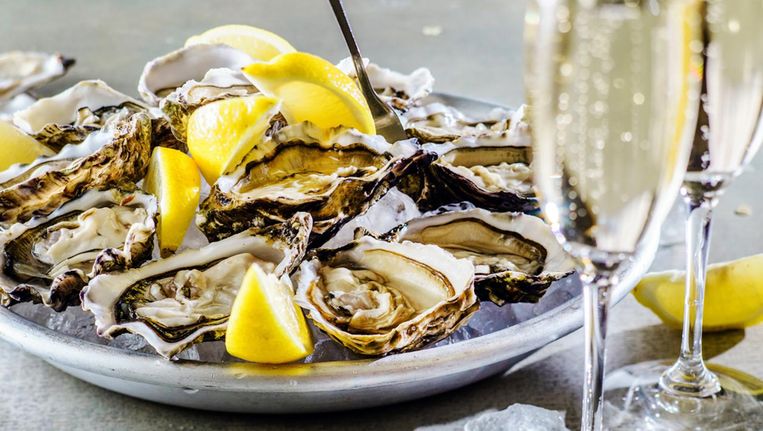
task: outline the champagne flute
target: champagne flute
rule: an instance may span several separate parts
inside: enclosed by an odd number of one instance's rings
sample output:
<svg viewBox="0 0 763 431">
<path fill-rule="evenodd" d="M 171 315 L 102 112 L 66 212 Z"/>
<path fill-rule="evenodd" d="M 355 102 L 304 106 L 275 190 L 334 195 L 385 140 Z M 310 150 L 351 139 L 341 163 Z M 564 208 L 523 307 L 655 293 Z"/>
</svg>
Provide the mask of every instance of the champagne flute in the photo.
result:
<svg viewBox="0 0 763 431">
<path fill-rule="evenodd" d="M 677 193 L 686 164 L 695 123 L 699 91 L 698 9 L 694 0 L 539 0 L 537 14 L 528 13 L 528 32 L 534 40 L 528 44 L 529 65 L 526 76 L 528 97 L 532 104 L 535 180 L 544 212 L 564 248 L 576 259 L 583 284 L 585 348 L 585 385 L 583 399 L 582 430 L 601 428 L 601 396 L 605 352 L 604 345 L 610 288 L 617 283 L 619 270 L 645 242 L 656 240 L 657 232 Z"/>
<path fill-rule="evenodd" d="M 672 366 L 654 362 L 627 367 L 622 373 L 636 380 L 625 398 L 625 409 L 631 417 L 658 429 L 760 429 L 748 422 L 754 420 L 761 421 L 757 426 L 763 427 L 763 417 L 753 419 L 750 414 L 763 408 L 742 382 L 727 373 L 709 370 L 702 358 L 702 323 L 706 268 L 710 237 L 711 215 L 719 197 L 754 155 L 763 141 L 763 28 L 758 21 L 763 14 L 763 0 L 706 0 L 702 9 L 703 18 L 704 74 L 702 84 L 701 107 L 689 164 L 681 191 L 689 212 L 686 231 L 687 271 L 683 332 L 679 358 Z"/>
</svg>

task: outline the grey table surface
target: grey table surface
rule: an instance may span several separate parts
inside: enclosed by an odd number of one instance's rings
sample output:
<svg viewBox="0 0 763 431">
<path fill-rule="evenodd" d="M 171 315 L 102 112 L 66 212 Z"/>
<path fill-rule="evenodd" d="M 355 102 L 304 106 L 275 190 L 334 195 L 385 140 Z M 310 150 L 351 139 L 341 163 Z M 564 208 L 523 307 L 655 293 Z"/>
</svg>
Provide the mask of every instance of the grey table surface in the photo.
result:
<svg viewBox="0 0 763 431">
<path fill-rule="evenodd" d="M 403 430 L 425 425 L 448 422 L 492 408 L 500 409 L 514 403 L 527 403 L 567 412 L 567 425 L 574 429 L 578 426 L 582 371 L 582 333 L 578 331 L 544 348 L 506 373 L 458 390 L 417 401 L 369 410 L 327 414 L 275 416 L 245 415 L 197 411 L 156 404 L 115 394 L 76 380 L 39 360 L 0 342 L 0 430 L 73 429 L 144 430 L 263 429 L 271 430 L 378 429 Z M 43 95 L 53 94 L 82 79 L 101 78 L 119 90 L 133 94 L 144 62 L 180 46 L 188 36 L 223 23 L 245 23 L 267 28 L 287 38 L 296 48 L 336 61 L 347 55 L 327 3 L 320 0 L 172 1 L 106 1 L 0 0 L 0 52 L 15 49 L 59 51 L 79 61 L 69 75 L 39 92 Z M 435 89 L 515 106 L 522 102 L 522 18 L 525 6 L 524 0 L 357 0 L 345 2 L 363 52 L 375 62 L 403 72 L 424 65 L 430 68 L 438 81 Z M 760 196 L 763 162 L 759 157 L 726 195 L 717 210 L 711 261 L 727 260 L 762 252 L 763 200 Z M 609 331 L 608 369 L 642 361 L 675 357 L 678 352 L 680 333 L 662 326 L 654 315 L 629 297 L 614 309 Z M 705 336 L 705 355 L 715 363 L 738 368 L 763 379 L 763 326 Z M 681 244 L 660 251 L 652 269 L 672 268 L 681 266 Z M 739 205 L 749 206 L 752 215 L 744 217 L 734 214 Z"/>
</svg>

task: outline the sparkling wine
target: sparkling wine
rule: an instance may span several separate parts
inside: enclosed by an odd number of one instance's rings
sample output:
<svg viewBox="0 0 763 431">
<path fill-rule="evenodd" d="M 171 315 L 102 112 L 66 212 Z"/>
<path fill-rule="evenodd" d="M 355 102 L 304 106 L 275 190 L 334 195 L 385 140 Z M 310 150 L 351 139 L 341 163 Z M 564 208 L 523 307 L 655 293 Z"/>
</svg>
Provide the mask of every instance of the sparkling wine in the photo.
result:
<svg viewBox="0 0 763 431">
<path fill-rule="evenodd" d="M 557 55 L 533 58 L 537 81 L 529 95 L 535 106 L 536 124 L 549 126 L 534 127 L 536 179 L 547 215 L 566 242 L 584 256 L 593 250 L 605 253 L 632 253 L 651 225 L 659 225 L 667 212 L 685 171 L 698 104 L 701 43 L 696 1 L 661 1 L 601 2 L 580 0 L 564 2 L 555 11 L 556 37 L 540 41 L 554 46 L 547 50 Z"/>
<path fill-rule="evenodd" d="M 740 169 L 755 155 L 763 140 L 763 27 L 759 22 L 763 12 L 763 0 L 711 0 L 706 2 L 703 42 L 705 46 L 705 71 L 701 98 L 702 102 L 687 178 L 688 182 L 716 182 L 718 187 L 726 180 L 738 174 Z"/>
</svg>

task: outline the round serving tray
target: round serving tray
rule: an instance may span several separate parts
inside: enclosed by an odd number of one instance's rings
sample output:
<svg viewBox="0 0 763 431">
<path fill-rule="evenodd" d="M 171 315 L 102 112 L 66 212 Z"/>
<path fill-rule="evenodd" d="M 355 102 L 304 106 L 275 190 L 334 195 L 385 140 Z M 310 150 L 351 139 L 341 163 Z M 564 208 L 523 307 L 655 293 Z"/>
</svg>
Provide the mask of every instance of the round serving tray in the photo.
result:
<svg viewBox="0 0 763 431">
<path fill-rule="evenodd" d="M 298 413 L 333 411 L 375 406 L 410 400 L 454 389 L 506 370 L 536 350 L 582 326 L 581 297 L 577 295 L 556 308 L 514 325 L 479 337 L 418 351 L 393 355 L 384 358 L 270 366 L 247 363 L 216 363 L 185 360 L 169 361 L 155 355 L 98 344 L 52 330 L 0 306 L 0 338 L 76 377 L 93 384 L 116 392 L 152 401 L 197 409 L 257 413 Z M 611 296 L 613 303 L 623 299 L 649 266 L 656 250 L 656 241 L 635 258 L 623 273 L 621 281 L 613 290 Z M 466 98 L 439 94 L 430 97 L 431 101 L 442 101 L 472 115 L 488 112 L 497 105 Z"/>
</svg>

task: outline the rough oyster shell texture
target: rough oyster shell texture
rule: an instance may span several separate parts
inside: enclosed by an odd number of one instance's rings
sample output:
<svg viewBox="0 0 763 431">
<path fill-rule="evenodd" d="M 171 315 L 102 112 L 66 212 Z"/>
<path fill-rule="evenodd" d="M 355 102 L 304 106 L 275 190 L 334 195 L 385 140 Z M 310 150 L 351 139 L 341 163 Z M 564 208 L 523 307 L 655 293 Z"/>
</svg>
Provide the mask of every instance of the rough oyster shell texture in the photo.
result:
<svg viewBox="0 0 763 431">
<path fill-rule="evenodd" d="M 127 271 L 100 275 L 94 278 L 82 292 L 83 308 L 93 313 L 99 336 L 112 337 L 125 332 L 140 334 L 160 354 L 169 358 L 196 342 L 223 339 L 233 301 L 248 266 L 257 262 L 266 272 L 281 276 L 287 274 L 301 261 L 306 249 L 311 223 L 310 214 L 300 213 L 282 224 L 262 229 L 253 228 L 196 250 L 188 249 L 168 258 L 156 260 Z"/>
<path fill-rule="evenodd" d="M 151 151 L 152 126 L 150 117 L 144 113 L 136 113 L 127 119 L 116 124 L 111 128 L 92 133 L 81 143 L 65 147 L 56 155 L 49 158 L 40 158 L 28 165 L 17 165 L 0 174 L 0 226 L 29 221 L 32 217 L 47 215 L 66 202 L 79 196 L 89 190 L 101 190 L 123 186 L 129 188 L 145 176 Z"/>
<path fill-rule="evenodd" d="M 41 302 L 57 311 L 79 304 L 79 292 L 93 276 L 109 271 L 138 265 L 151 257 L 156 224 L 157 206 L 155 197 L 139 193 L 129 193 L 116 190 L 91 191 L 79 198 L 65 204 L 49 215 L 35 218 L 25 223 L 16 223 L 0 234 L 0 303 L 7 306 L 15 302 Z"/>
<path fill-rule="evenodd" d="M 234 172 L 219 179 L 213 187 L 209 196 L 201 205 L 197 223 L 210 240 L 219 239 L 252 226 L 263 226 L 281 222 L 299 211 L 310 212 L 313 218 L 312 246 L 318 246 L 327 240 L 346 222 L 365 211 L 391 189 L 403 175 L 418 164 L 427 162 L 431 156 L 419 151 L 414 142 L 404 141 L 391 145 L 379 136 L 367 136 L 354 131 L 339 131 L 326 139 L 324 132 L 308 123 L 303 124 L 284 127 L 252 153 Z"/>
<path fill-rule="evenodd" d="M 437 245 L 457 257 L 471 261 L 475 268 L 475 289 L 479 298 L 500 305 L 519 302 L 537 302 L 547 290 L 551 283 L 571 274 L 575 265 L 556 240 L 549 226 L 537 216 L 519 213 L 501 213 L 473 208 L 448 208 L 443 211 L 426 214 L 394 229 L 382 236 L 385 240 L 406 241 Z"/>
<path fill-rule="evenodd" d="M 337 341 L 355 352 L 366 355 L 379 355 L 413 350 L 443 338 L 465 323 L 479 307 L 474 291 L 474 268 L 467 260 L 457 259 L 440 247 L 409 242 L 394 243 L 377 240 L 367 235 L 337 250 L 320 250 L 302 264 L 295 278 L 297 289 L 296 299 L 316 325 Z"/>
</svg>

